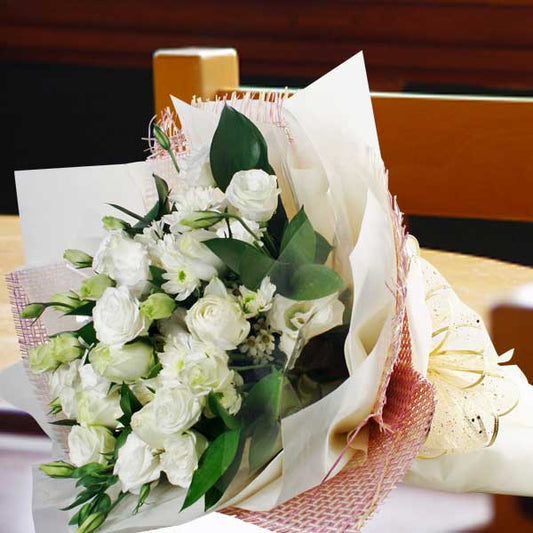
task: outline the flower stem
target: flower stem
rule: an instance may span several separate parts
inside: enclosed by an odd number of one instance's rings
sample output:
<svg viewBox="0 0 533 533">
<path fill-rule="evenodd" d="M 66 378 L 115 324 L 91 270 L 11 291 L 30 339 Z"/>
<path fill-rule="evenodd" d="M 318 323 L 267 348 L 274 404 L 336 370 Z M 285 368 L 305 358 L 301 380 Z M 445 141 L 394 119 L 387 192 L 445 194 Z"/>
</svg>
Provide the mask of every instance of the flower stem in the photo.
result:
<svg viewBox="0 0 533 533">
<path fill-rule="evenodd" d="M 173 164 L 177 172 L 180 173 L 180 169 L 177 160 L 173 151 L 170 147 L 167 151 L 169 154 L 171 158 Z"/>
<path fill-rule="evenodd" d="M 272 366 L 270 363 L 268 364 L 249 365 L 245 366 L 234 366 L 230 365 L 229 368 L 232 369 L 239 371 L 258 369 L 271 367 Z"/>
</svg>

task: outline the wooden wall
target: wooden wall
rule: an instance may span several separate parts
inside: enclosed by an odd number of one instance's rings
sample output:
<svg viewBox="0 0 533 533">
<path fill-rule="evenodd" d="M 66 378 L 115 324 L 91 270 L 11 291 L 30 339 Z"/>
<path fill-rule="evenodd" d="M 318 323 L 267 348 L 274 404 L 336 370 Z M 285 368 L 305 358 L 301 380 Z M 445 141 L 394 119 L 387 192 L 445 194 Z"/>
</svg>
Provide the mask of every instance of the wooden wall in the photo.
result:
<svg viewBox="0 0 533 533">
<path fill-rule="evenodd" d="M 150 67 L 152 53 L 156 48 L 195 45 L 236 47 L 241 59 L 241 72 L 244 79 L 306 80 L 315 78 L 362 48 L 365 53 L 372 90 L 398 90 L 405 87 L 458 86 L 485 87 L 515 91 L 533 89 L 533 0 L 372 0 L 284 1 L 252 2 L 243 0 L 190 2 L 171 0 L 134 1 L 130 0 L 2 0 L 0 8 L 0 39 L 4 61 L 48 62 L 104 66 Z"/>
</svg>

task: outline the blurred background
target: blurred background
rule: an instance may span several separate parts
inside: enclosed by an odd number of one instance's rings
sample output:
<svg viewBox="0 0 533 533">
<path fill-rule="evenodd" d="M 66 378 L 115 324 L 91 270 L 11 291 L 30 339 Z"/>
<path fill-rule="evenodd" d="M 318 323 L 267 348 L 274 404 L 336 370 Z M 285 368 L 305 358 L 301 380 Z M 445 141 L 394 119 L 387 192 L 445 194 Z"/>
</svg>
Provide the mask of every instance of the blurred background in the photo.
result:
<svg viewBox="0 0 533 533">
<path fill-rule="evenodd" d="M 239 52 L 241 85 L 303 87 L 358 51 L 364 50 L 371 90 L 445 94 L 533 96 L 533 1 L 521 0 L 360 1 L 356 0 L 246 2 L 242 0 L 198 2 L 107 0 L 57 0 L 50 2 L 35 0 L 1 0 L 0 9 L 2 52 L 2 94 L 0 111 L 4 132 L 0 213 L 16 213 L 17 207 L 12 172 L 16 169 L 119 163 L 143 159 L 146 145 L 142 139 L 153 114 L 152 55 L 155 49 L 188 46 L 231 46 Z M 465 252 L 533 265 L 532 224 L 522 222 L 410 216 L 410 229 L 426 247 Z"/>
</svg>

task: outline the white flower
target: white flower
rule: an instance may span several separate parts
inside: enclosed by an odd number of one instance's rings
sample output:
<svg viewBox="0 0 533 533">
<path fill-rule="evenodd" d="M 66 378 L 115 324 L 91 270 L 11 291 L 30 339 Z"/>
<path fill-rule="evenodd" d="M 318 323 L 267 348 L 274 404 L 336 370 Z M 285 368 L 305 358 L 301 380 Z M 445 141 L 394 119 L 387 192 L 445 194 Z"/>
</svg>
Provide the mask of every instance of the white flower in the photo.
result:
<svg viewBox="0 0 533 533">
<path fill-rule="evenodd" d="M 192 431 L 187 431 L 180 434 L 176 434 L 169 437 L 165 440 L 165 452 L 160 455 L 161 469 L 166 473 L 168 479 L 171 484 L 185 488 L 189 486 L 194 472 L 197 468 L 199 458 L 207 446 L 207 441 L 203 436 Z"/>
<path fill-rule="evenodd" d="M 127 438 L 123 446 L 119 449 L 118 456 L 114 469 L 114 474 L 118 476 L 121 486 L 121 490 L 124 492 L 128 491 L 134 494 L 138 494 L 142 486 L 147 483 L 158 480 L 161 473 L 161 469 L 159 457 L 153 454 L 152 449 L 133 432 Z"/>
<path fill-rule="evenodd" d="M 241 376 L 237 372 L 232 372 L 232 383 L 228 384 L 225 388 L 219 391 L 219 401 L 224 408 L 228 411 L 230 415 L 234 415 L 238 413 L 242 404 L 242 396 L 237 392 L 236 386 L 242 385 L 243 381 Z"/>
<path fill-rule="evenodd" d="M 226 190 L 226 197 L 229 203 L 238 210 L 242 216 L 257 222 L 264 222 L 269 220 L 276 210 L 278 203 L 278 196 L 280 191 L 277 187 L 277 179 L 275 175 L 269 175 L 265 171 L 258 169 L 241 171 L 236 172 Z"/>
<path fill-rule="evenodd" d="M 240 296 L 239 301 L 247 319 L 256 316 L 260 313 L 268 311 L 272 306 L 272 301 L 276 290 L 276 286 L 270 282 L 270 278 L 268 276 L 263 279 L 259 288 L 257 291 L 252 291 L 243 286 L 239 287 Z"/>
<path fill-rule="evenodd" d="M 237 302 L 228 297 L 213 295 L 207 295 L 197 301 L 186 314 L 186 323 L 190 331 L 197 339 L 214 344 L 223 350 L 232 350 L 244 341 L 250 330 L 250 326 Z"/>
<path fill-rule="evenodd" d="M 143 405 L 145 405 L 153 400 L 155 393 L 153 392 L 155 383 L 160 381 L 157 378 L 149 380 L 141 381 L 130 385 L 130 390 L 139 401 Z"/>
<path fill-rule="evenodd" d="M 114 429 L 117 427 L 117 419 L 122 416 L 122 411 L 120 407 L 120 395 L 117 389 L 104 396 L 92 390 L 82 390 L 77 397 L 77 412 L 76 417 L 78 422 L 90 425 L 99 425 Z"/>
<path fill-rule="evenodd" d="M 302 301 L 294 301 L 277 294 L 274 298 L 272 307 L 268 314 L 268 324 L 273 331 L 281 332 L 280 349 L 290 356 L 294 348 L 298 335 L 302 329 L 304 342 L 329 330 L 341 324 L 344 310 L 344 306 L 335 294 L 316 300 Z"/>
<path fill-rule="evenodd" d="M 231 219 L 229 222 L 230 229 L 228 231 L 228 226 L 225 221 L 215 225 L 217 238 L 231 238 L 249 243 L 254 243 L 254 237 L 243 226 L 239 220 Z M 265 230 L 256 222 L 243 217 L 243 220 L 252 232 L 260 239 L 263 235 Z"/>
<path fill-rule="evenodd" d="M 161 221 L 153 221 L 150 226 L 144 228 L 142 234 L 138 234 L 133 237 L 134 241 L 142 244 L 148 252 L 149 258 L 152 264 L 159 266 L 160 249 L 159 245 L 159 241 L 163 239 L 164 235 L 164 231 L 163 229 L 164 223 Z"/>
<path fill-rule="evenodd" d="M 169 214 L 164 216 L 162 220 L 170 226 L 171 233 L 177 234 L 189 231 L 191 228 L 185 225 L 181 224 L 182 220 L 199 211 L 216 210 L 221 207 L 224 201 L 224 194 L 220 189 L 213 187 L 188 187 L 184 186 L 177 189 L 170 194 L 170 199 L 173 203 L 174 210 Z"/>
<path fill-rule="evenodd" d="M 226 353 L 213 345 L 205 343 L 196 339 L 187 333 L 182 333 L 167 340 L 164 352 L 159 354 L 159 359 L 163 367 L 159 375 L 162 380 L 181 383 L 190 387 L 194 394 L 201 396 L 207 394 L 211 391 L 217 391 L 225 387 L 231 381 L 232 373 L 228 367 L 228 359 Z"/>
<path fill-rule="evenodd" d="M 148 278 L 149 272 L 149 259 L 147 250 L 143 244 L 132 239 L 124 231 L 111 231 L 103 240 L 93 259 L 93 269 L 98 273 L 107 275 L 116 281 L 119 286 L 121 285 L 142 290 Z"/>
<path fill-rule="evenodd" d="M 121 346 L 108 346 L 100 343 L 90 353 L 89 358 L 95 371 L 115 383 L 131 383 L 148 374 L 154 363 L 154 355 L 152 346 L 144 342 L 135 342 Z"/>
<path fill-rule="evenodd" d="M 211 252 L 201 241 L 215 237 L 214 234 L 204 230 L 197 230 L 178 236 L 166 235 L 161 244 L 161 263 L 166 272 L 163 276 L 167 281 L 162 287 L 166 292 L 176 295 L 176 299 L 181 301 L 187 298 L 200 284 L 201 280 L 206 281 L 217 275 L 218 271 L 223 265 L 216 255 Z"/>
<path fill-rule="evenodd" d="M 103 455 L 113 451 L 115 444 L 115 439 L 109 429 L 101 426 L 94 426 L 76 425 L 71 428 L 68 437 L 68 443 L 69 455 L 71 463 L 78 467 L 82 466 L 89 463 L 105 463 L 108 459 Z"/>
<path fill-rule="evenodd" d="M 111 383 L 108 379 L 96 372 L 92 364 L 84 364 L 79 367 L 80 385 L 80 389 L 84 391 L 88 391 L 101 398 L 105 397 L 110 389 Z"/>
<path fill-rule="evenodd" d="M 265 364 L 273 360 L 272 354 L 275 348 L 275 338 L 268 325 L 266 325 L 264 319 L 254 324 L 253 331 L 256 335 L 250 335 L 239 347 L 240 353 L 247 353 L 252 359 L 255 364 Z"/>
<path fill-rule="evenodd" d="M 188 186 L 193 187 L 210 187 L 216 185 L 211 171 L 209 155 L 210 150 L 210 146 L 207 144 L 192 151 L 180 160 L 180 167 L 179 180 Z"/>
<path fill-rule="evenodd" d="M 29 366 L 33 373 L 41 373 L 54 370 L 62 363 L 66 363 L 82 357 L 84 351 L 76 336 L 70 333 L 63 333 L 56 336 L 52 337 L 45 343 L 32 347 L 29 351 Z"/>
<path fill-rule="evenodd" d="M 157 390 L 153 401 L 147 404 L 133 415 L 131 421 L 131 427 L 138 436 L 154 448 L 163 449 L 165 440 L 168 436 L 188 429 L 198 421 L 201 413 L 201 406 L 199 400 L 193 393 L 189 387 L 182 385 L 175 385 L 170 387 L 162 387 Z"/>
<path fill-rule="evenodd" d="M 81 384 L 79 369 L 82 361 L 78 359 L 70 363 L 61 365 L 51 374 L 49 383 L 50 397 L 54 399 L 58 398 L 63 412 L 69 420 L 76 416 L 76 395 Z"/>
<path fill-rule="evenodd" d="M 126 287 L 121 287 L 117 288 L 109 287 L 104 293 L 101 299 L 97 301 L 93 313 L 94 326 L 98 340 L 108 345 L 122 345 L 146 333 L 149 326 L 149 320 L 139 312 L 139 301 L 131 295 Z"/>
<path fill-rule="evenodd" d="M 158 320 L 157 323 L 159 331 L 163 336 L 167 337 L 171 337 L 187 332 L 187 327 L 185 321 L 186 314 L 187 310 L 183 308 L 177 308 L 174 312 L 168 319 Z"/>
</svg>

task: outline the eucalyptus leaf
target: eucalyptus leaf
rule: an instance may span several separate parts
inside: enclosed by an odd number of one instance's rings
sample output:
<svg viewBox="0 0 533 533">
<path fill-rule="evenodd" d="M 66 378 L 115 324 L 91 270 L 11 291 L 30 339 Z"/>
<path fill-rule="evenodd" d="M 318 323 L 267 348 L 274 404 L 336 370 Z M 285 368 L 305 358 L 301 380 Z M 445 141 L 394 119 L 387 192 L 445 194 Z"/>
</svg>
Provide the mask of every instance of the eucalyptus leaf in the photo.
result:
<svg viewBox="0 0 533 533">
<path fill-rule="evenodd" d="M 301 301 L 319 299 L 339 291 L 344 287 L 344 282 L 340 276 L 333 270 L 323 265 L 311 264 L 306 264 L 297 268 L 291 277 L 291 289 L 290 294 L 285 294 L 288 298 Z"/>
<path fill-rule="evenodd" d="M 303 207 L 291 220 L 285 230 L 282 237 L 279 260 L 283 262 L 299 265 L 314 262 L 316 253 L 316 235 Z"/>
<path fill-rule="evenodd" d="M 200 459 L 198 467 L 194 474 L 181 510 L 186 509 L 202 497 L 221 477 L 232 463 L 238 451 L 240 438 L 240 430 L 228 430 L 217 437 L 206 449 Z"/>
<path fill-rule="evenodd" d="M 229 106 L 225 105 L 212 141 L 210 149 L 210 164 L 213 176 L 217 185 L 221 190 L 225 191 L 235 173 L 239 171 L 253 169 L 261 169 L 270 174 L 274 173 L 268 161 L 268 151 L 266 141 L 256 126 L 246 116 Z"/>
<path fill-rule="evenodd" d="M 275 370 L 263 378 L 254 385 L 245 400 L 241 412 L 247 424 L 252 424 L 259 416 L 266 415 L 274 420 L 279 417 L 281 401 L 281 394 L 283 379 L 283 374 L 280 370 Z"/>
<path fill-rule="evenodd" d="M 322 236 L 319 232 L 315 232 L 316 240 L 315 263 L 323 264 L 328 260 L 329 255 L 333 248 L 331 244 L 327 240 L 326 238 Z"/>
<path fill-rule="evenodd" d="M 249 467 L 252 472 L 262 467 L 270 461 L 281 449 L 281 427 L 279 419 L 272 419 L 269 415 L 264 415 L 255 422 L 250 445 L 249 458 Z"/>
</svg>

